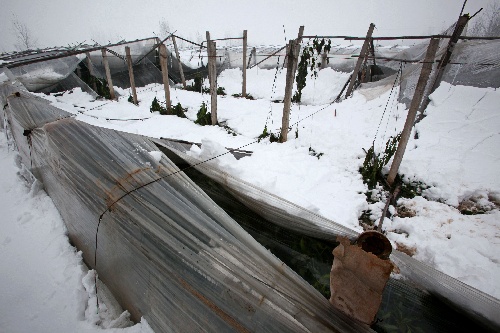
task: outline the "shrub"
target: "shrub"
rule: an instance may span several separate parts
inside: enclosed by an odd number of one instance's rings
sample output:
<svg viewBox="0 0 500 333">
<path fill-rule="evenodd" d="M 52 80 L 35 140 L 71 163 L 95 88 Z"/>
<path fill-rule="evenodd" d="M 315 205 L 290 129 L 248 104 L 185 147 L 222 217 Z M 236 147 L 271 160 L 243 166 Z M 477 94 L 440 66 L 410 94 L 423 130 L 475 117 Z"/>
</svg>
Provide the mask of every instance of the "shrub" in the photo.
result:
<svg viewBox="0 0 500 333">
<path fill-rule="evenodd" d="M 197 118 L 195 121 L 195 123 L 201 125 L 201 126 L 210 125 L 212 124 L 211 119 L 211 113 L 207 111 L 207 106 L 204 101 L 202 104 L 197 114 Z"/>
</svg>

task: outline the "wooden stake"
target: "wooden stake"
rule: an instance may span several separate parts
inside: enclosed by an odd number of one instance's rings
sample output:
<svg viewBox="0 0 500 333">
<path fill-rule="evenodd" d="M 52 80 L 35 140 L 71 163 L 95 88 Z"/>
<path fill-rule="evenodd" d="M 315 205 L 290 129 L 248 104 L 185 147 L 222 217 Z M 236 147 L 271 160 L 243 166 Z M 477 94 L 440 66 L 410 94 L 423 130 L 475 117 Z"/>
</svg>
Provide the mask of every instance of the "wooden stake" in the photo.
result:
<svg viewBox="0 0 500 333">
<path fill-rule="evenodd" d="M 113 101 L 115 98 L 115 94 L 111 76 L 108 60 L 107 61 L 106 49 L 102 48 L 101 51 L 103 60 L 103 64 L 105 68 L 105 70 L 108 86 L 110 93 L 110 97 Z"/>
<path fill-rule="evenodd" d="M 216 69 L 216 43 L 211 40 L 209 31 L 206 31 L 207 45 L 208 67 L 208 71 L 210 87 L 211 101 L 211 111 L 210 109 L 211 115 L 212 125 L 217 125 L 217 91 L 216 74 L 217 76 Z"/>
<path fill-rule="evenodd" d="M 252 67 L 256 66 L 257 65 L 257 61 L 256 56 L 257 56 L 256 52 L 256 48 L 254 46 L 252 49 L 250 58 L 252 59 Z"/>
<path fill-rule="evenodd" d="M 170 90 L 168 74 L 167 57 L 167 51 L 166 46 L 162 43 L 159 47 L 160 64 L 162 73 L 162 77 L 164 86 L 165 99 L 166 103 L 167 114 L 170 114 L 171 109 L 170 94 Z"/>
<path fill-rule="evenodd" d="M 291 105 L 292 92 L 294 80 L 295 73 L 294 72 L 294 67 L 296 60 L 296 52 L 297 48 L 296 46 L 297 40 L 291 40 L 288 45 L 287 50 L 287 61 L 286 84 L 285 91 L 284 102 L 280 140 L 282 143 L 287 141 L 287 136 L 289 124 L 290 109 Z"/>
<path fill-rule="evenodd" d="M 452 53 L 457 42 L 469 20 L 470 19 L 468 14 L 459 17 L 458 22 L 457 20 L 456 26 L 451 38 L 450 38 L 448 46 L 446 51 L 443 55 L 438 65 L 437 71 L 438 71 L 432 87 L 430 93 L 432 93 L 439 85 L 443 76 L 445 68 L 451 59 Z"/>
<path fill-rule="evenodd" d="M 327 54 L 328 53 L 324 52 L 321 57 L 321 65 L 320 69 L 322 69 L 326 68 L 327 64 Z"/>
<path fill-rule="evenodd" d="M 300 44 L 302 40 L 304 30 L 304 26 L 300 26 L 298 35 L 295 45 L 296 50 L 294 52 L 295 56 L 295 60 L 293 70 L 294 79 L 297 68 L 298 64 L 298 57 L 300 53 Z"/>
<path fill-rule="evenodd" d="M 282 125 L 280 138 L 280 142 L 282 143 L 287 141 L 287 137 L 289 124 L 290 111 L 293 85 L 295 79 L 295 75 L 297 68 L 298 62 L 298 58 L 300 51 L 300 45 L 304 30 L 304 26 L 300 26 L 298 36 L 298 38 L 290 41 L 287 50 L 287 64 L 286 83 L 285 92 L 283 113 L 282 120 Z"/>
<path fill-rule="evenodd" d="M 421 72 L 409 110 L 401 136 L 389 173 L 387 181 L 391 187 L 393 184 L 403 157 L 415 120 L 417 111 L 421 103 L 424 93 L 432 68 L 435 55 L 439 45 L 439 39 L 432 38 L 429 44 Z"/>
<path fill-rule="evenodd" d="M 247 30 L 244 30 L 243 33 L 243 54 L 242 81 L 242 97 L 246 97 L 246 74 L 247 66 L 246 62 L 247 52 Z"/>
<path fill-rule="evenodd" d="M 216 42 L 211 42 L 210 50 L 211 54 L 209 61 L 211 60 L 211 68 L 212 66 L 211 72 L 212 74 L 210 78 L 210 83 L 211 103 L 211 115 L 212 125 L 217 125 L 218 121 L 217 120 L 217 80 L 216 57 Z"/>
<path fill-rule="evenodd" d="M 360 70 L 362 64 L 365 58 L 366 53 L 368 52 L 368 48 L 369 44 L 375 25 L 371 23 L 367 33 L 366 38 L 361 49 L 360 54 L 359 56 L 352 75 L 345 97 L 349 97 L 352 93 L 354 88 L 354 85 L 358 77 L 358 74 Z"/>
<path fill-rule="evenodd" d="M 86 57 L 87 67 L 91 76 L 95 78 L 96 77 L 93 65 L 90 57 L 90 53 L 88 52 L 86 52 Z M 96 80 L 92 80 L 92 88 L 96 93 L 97 91 L 97 85 L 95 81 Z"/>
<path fill-rule="evenodd" d="M 186 84 L 185 77 L 183 71 L 182 63 L 180 57 L 176 41 L 175 36 L 172 36 L 171 38 L 173 43 L 177 59 L 179 64 L 179 68 L 181 79 L 182 84 L 184 88 L 186 88 Z"/>
<path fill-rule="evenodd" d="M 133 102 L 136 106 L 138 103 L 136 91 L 134 75 L 133 71 L 132 60 L 130 52 L 130 47 L 126 45 L 125 49 L 126 53 L 126 57 L 128 68 L 129 75 L 132 93 L 133 101 Z"/>
</svg>

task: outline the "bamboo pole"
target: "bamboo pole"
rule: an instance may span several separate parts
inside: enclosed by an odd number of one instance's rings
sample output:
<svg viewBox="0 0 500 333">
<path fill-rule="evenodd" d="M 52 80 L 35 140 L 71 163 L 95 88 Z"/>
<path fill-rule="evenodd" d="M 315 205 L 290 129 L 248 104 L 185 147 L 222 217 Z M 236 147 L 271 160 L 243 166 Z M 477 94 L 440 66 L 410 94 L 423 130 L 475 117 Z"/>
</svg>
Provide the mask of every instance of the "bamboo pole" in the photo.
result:
<svg viewBox="0 0 500 333">
<path fill-rule="evenodd" d="M 415 120 L 418 109 L 421 103 L 430 74 L 432 70 L 432 64 L 439 45 L 439 39 L 431 39 L 426 54 L 425 59 L 412 101 L 410 107 L 396 152 L 388 176 L 387 181 L 391 187 L 393 184 L 403 157 Z"/>
<path fill-rule="evenodd" d="M 133 71 L 132 60 L 130 52 L 130 47 L 126 45 L 125 49 L 129 75 L 131 87 L 132 92 L 133 102 L 136 106 L 138 103 L 136 89 L 134 75 Z"/>
<path fill-rule="evenodd" d="M 356 63 L 351 80 L 348 87 L 345 97 L 349 97 L 352 93 L 354 88 L 354 85 L 356 81 L 362 64 L 365 58 L 365 55 L 368 50 L 369 42 L 373 33 L 375 26 L 373 23 L 371 23 L 368 30 L 367 35 L 360 52 L 360 55 Z"/>
<path fill-rule="evenodd" d="M 162 42 L 159 47 L 160 64 L 162 73 L 162 77 L 164 86 L 165 99 L 166 103 L 167 114 L 170 114 L 171 109 L 170 94 L 170 90 L 168 74 L 167 57 L 167 51 L 166 47 Z"/>
<path fill-rule="evenodd" d="M 247 51 L 247 30 L 243 30 L 243 54 L 242 81 L 242 97 L 246 97 L 246 83 L 247 77 L 246 73 L 247 67 L 246 61 Z"/>
<path fill-rule="evenodd" d="M 115 98 L 115 94 L 111 76 L 108 60 L 107 59 L 106 50 L 104 47 L 101 51 L 103 60 L 103 64 L 105 68 L 106 77 L 110 94 L 110 99 L 114 100 Z"/>
<path fill-rule="evenodd" d="M 186 83 L 184 74 L 182 64 L 179 53 L 177 45 L 175 36 L 172 36 L 171 38 L 173 43 L 177 59 L 179 64 L 179 68 L 181 79 L 182 84 L 185 89 L 186 87 Z"/>
</svg>

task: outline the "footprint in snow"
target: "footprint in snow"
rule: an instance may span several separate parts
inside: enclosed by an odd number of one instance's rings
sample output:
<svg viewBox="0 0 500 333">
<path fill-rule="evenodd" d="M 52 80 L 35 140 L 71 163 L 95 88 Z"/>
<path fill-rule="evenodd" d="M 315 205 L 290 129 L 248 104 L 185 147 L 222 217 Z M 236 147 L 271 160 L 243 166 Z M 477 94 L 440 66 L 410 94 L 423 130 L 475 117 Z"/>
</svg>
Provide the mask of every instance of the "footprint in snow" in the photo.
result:
<svg viewBox="0 0 500 333">
<path fill-rule="evenodd" d="M 28 212 L 26 212 L 17 218 L 17 219 L 20 224 L 25 224 L 32 220 L 33 218 L 33 217 L 32 213 Z"/>
</svg>

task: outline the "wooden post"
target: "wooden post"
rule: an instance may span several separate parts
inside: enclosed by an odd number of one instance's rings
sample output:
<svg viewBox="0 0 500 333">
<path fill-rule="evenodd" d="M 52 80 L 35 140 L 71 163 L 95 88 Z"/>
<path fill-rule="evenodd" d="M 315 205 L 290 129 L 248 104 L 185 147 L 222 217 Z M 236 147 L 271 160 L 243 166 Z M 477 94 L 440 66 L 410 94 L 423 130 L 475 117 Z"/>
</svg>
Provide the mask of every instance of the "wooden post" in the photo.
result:
<svg viewBox="0 0 500 333">
<path fill-rule="evenodd" d="M 107 61 L 106 49 L 102 48 L 101 51 L 103 60 L 103 64 L 105 68 L 105 70 L 108 86 L 110 93 L 110 97 L 113 101 L 115 98 L 115 94 L 111 76 L 108 60 Z"/>
<path fill-rule="evenodd" d="M 90 53 L 88 52 L 86 52 L 86 59 L 87 67 L 91 76 L 95 78 L 97 78 L 96 77 L 93 65 L 90 57 Z M 92 82 L 92 88 L 96 93 L 97 91 L 97 85 L 95 81 L 95 79 L 93 79 Z"/>
<path fill-rule="evenodd" d="M 414 124 L 417 111 L 421 103 L 429 77 L 431 72 L 434 59 L 439 43 L 439 39 L 432 38 L 430 41 L 417 85 L 409 110 L 397 149 L 389 173 L 387 180 L 391 187 L 394 182 L 396 176 L 405 151 L 411 132 L 411 130 Z"/>
<path fill-rule="evenodd" d="M 297 56 L 296 53 L 297 48 L 296 47 L 297 40 L 291 40 L 288 45 L 287 50 L 287 61 L 286 84 L 285 91 L 284 102 L 280 140 L 282 143 L 287 141 L 287 136 L 289 124 L 290 109 L 291 105 L 292 92 L 294 80 L 295 73 L 294 72 L 294 67 L 296 60 L 295 60 Z"/>
<path fill-rule="evenodd" d="M 185 77 L 183 71 L 182 63 L 180 57 L 176 41 L 175 36 L 172 36 L 171 38 L 173 43 L 177 59 L 179 64 L 179 68 L 181 79 L 182 84 L 184 88 L 186 88 L 186 84 Z"/>
<path fill-rule="evenodd" d="M 211 115 L 212 125 L 217 125 L 217 91 L 216 74 L 217 76 L 216 69 L 216 43 L 211 40 L 209 31 L 206 32 L 207 44 L 208 66 L 208 71 L 210 87 L 211 101 L 211 111 L 210 109 Z"/>
<path fill-rule="evenodd" d="M 283 143 L 287 141 L 287 136 L 288 132 L 290 111 L 293 85 L 298 64 L 298 58 L 300 51 L 300 45 L 304 30 L 304 26 L 300 26 L 298 36 L 298 38 L 290 41 L 287 50 L 287 64 L 286 83 L 285 92 L 283 113 L 282 120 L 282 125 L 280 137 L 280 142 Z"/>
<path fill-rule="evenodd" d="M 125 49 L 126 53 L 126 57 L 128 68 L 129 75 L 132 93 L 133 101 L 133 102 L 136 106 L 138 103 L 136 91 L 134 75 L 133 71 L 132 60 L 130 52 L 130 47 L 126 45 Z"/>
<path fill-rule="evenodd" d="M 320 69 L 322 69 L 326 68 L 327 64 L 327 54 L 328 53 L 324 52 L 321 57 L 321 65 Z"/>
<path fill-rule="evenodd" d="M 253 63 L 252 66 L 253 67 L 257 65 L 257 61 L 256 56 L 257 56 L 256 52 L 256 48 L 254 47 L 253 47 L 251 52 L 251 56 L 252 62 Z"/>
<path fill-rule="evenodd" d="M 294 79 L 297 68 L 298 64 L 298 57 L 300 53 L 300 44 L 302 40 L 304 30 L 304 26 L 300 26 L 299 29 L 298 37 L 296 40 L 295 45 L 295 49 L 294 54 L 295 54 L 293 70 Z"/>
<path fill-rule="evenodd" d="M 162 43 L 159 47 L 160 64 L 162 73 L 162 77 L 164 86 L 165 98 L 166 104 L 167 114 L 170 114 L 171 107 L 170 96 L 170 90 L 168 74 L 167 57 L 167 51 L 166 46 Z"/>
<path fill-rule="evenodd" d="M 243 65 L 242 72 L 242 97 L 246 97 L 246 74 L 247 66 L 246 62 L 247 52 L 247 30 L 244 30 L 243 33 Z"/>
<path fill-rule="evenodd" d="M 366 38 L 361 49 L 359 56 L 352 75 L 345 97 L 349 97 L 352 93 L 354 88 L 354 85 L 358 77 L 358 74 L 362 64 L 365 58 L 365 54 L 368 52 L 368 48 L 375 25 L 371 23 L 367 33 Z"/>
<path fill-rule="evenodd" d="M 437 71 L 438 71 L 432 87 L 430 92 L 432 93 L 439 85 L 441 81 L 446 66 L 451 59 L 452 54 L 453 50 L 470 18 L 468 14 L 459 17 L 458 21 L 457 21 L 455 29 L 451 37 L 446 51 L 443 55 L 438 65 Z"/>
<path fill-rule="evenodd" d="M 211 52 L 211 58 L 210 56 L 212 70 L 211 71 L 212 74 L 210 78 L 210 83 L 211 103 L 211 115 L 212 125 L 217 125 L 218 121 L 217 120 L 217 79 L 216 58 L 217 54 L 216 53 L 216 43 L 212 41 L 210 46 Z"/>
</svg>

